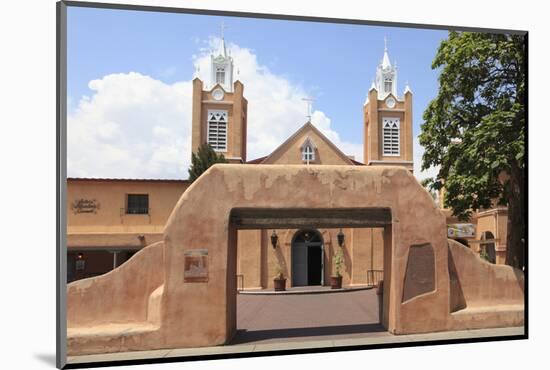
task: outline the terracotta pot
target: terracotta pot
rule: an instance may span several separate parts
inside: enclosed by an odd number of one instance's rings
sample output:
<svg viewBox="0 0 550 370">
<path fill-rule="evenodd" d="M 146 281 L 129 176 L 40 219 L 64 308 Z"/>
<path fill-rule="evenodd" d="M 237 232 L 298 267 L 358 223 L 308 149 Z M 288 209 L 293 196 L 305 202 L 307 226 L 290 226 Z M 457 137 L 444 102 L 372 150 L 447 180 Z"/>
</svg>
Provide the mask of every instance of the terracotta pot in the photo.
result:
<svg viewBox="0 0 550 370">
<path fill-rule="evenodd" d="M 277 291 L 285 291 L 286 289 L 286 279 L 276 279 L 278 278 L 274 279 L 274 290 Z"/>
<path fill-rule="evenodd" d="M 342 287 L 342 276 L 331 276 L 330 279 L 331 285 L 331 289 L 341 289 Z"/>
</svg>

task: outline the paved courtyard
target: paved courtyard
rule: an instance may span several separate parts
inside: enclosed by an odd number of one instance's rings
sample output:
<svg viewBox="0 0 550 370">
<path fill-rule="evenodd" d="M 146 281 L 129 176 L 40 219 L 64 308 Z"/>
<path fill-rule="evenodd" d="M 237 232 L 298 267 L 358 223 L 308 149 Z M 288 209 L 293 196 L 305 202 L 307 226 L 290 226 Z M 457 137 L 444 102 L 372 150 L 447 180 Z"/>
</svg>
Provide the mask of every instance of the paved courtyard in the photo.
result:
<svg viewBox="0 0 550 370">
<path fill-rule="evenodd" d="M 254 343 L 268 343 L 313 340 L 321 340 L 365 337 L 365 334 L 372 333 L 382 334 L 386 330 L 379 324 L 378 301 L 375 289 L 318 294 L 253 295 L 249 294 L 237 294 L 237 333 L 231 343 L 235 344 Z"/>
<path fill-rule="evenodd" d="M 344 291 L 335 293 L 295 294 L 276 295 L 272 294 L 238 294 L 237 299 L 237 334 L 229 345 L 197 348 L 163 349 L 148 351 L 125 352 L 68 357 L 68 364 L 85 364 L 93 362 L 156 359 L 184 358 L 189 356 L 231 354 L 319 348 L 329 348 L 415 342 L 426 342 L 453 339 L 465 339 L 506 336 L 519 336 L 524 334 L 524 328 L 520 327 L 468 330 L 421 334 L 399 335 L 390 335 L 378 322 L 378 303 L 375 289 L 368 290 Z"/>
</svg>

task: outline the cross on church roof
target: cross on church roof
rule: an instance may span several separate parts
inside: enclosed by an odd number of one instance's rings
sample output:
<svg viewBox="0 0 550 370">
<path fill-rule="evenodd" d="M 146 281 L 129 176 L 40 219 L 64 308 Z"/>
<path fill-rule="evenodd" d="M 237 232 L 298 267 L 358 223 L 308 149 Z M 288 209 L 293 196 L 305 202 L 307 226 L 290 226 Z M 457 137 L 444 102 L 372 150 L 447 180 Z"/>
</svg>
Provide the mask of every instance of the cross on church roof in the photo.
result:
<svg viewBox="0 0 550 370">
<path fill-rule="evenodd" d="M 312 103 L 315 99 L 309 97 L 307 98 L 302 98 L 302 100 L 306 102 L 307 106 L 307 113 L 306 117 L 308 118 L 308 122 L 311 121 L 311 114 Z"/>
</svg>

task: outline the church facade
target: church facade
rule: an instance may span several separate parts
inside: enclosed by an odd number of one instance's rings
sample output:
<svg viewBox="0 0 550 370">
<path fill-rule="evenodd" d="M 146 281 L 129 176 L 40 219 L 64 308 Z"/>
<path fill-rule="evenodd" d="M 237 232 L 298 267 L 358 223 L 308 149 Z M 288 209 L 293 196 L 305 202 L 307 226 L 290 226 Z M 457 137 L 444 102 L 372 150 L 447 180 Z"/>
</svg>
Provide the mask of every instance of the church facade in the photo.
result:
<svg viewBox="0 0 550 370">
<path fill-rule="evenodd" d="M 370 88 L 363 108 L 363 140 L 364 164 L 344 153 L 310 122 L 297 123 L 298 129 L 268 156 L 252 159 L 247 158 L 248 103 L 243 83 L 234 79 L 234 63 L 222 39 L 219 49 L 211 55 L 211 81 L 193 80 L 192 123 L 192 151 L 196 151 L 202 143 L 207 143 L 231 163 L 273 165 L 331 165 L 364 166 L 394 165 L 413 170 L 412 91 L 407 85 L 402 95 L 397 93 L 397 68 L 391 64 L 386 47 L 376 72 L 376 79 Z M 178 200 L 191 183 L 186 180 L 129 179 L 93 179 L 69 178 L 67 186 L 68 242 L 68 282 L 105 273 L 122 264 L 141 248 L 161 240 L 165 224 Z M 344 235 L 342 246 L 343 264 L 341 271 L 344 286 L 373 284 L 383 279 L 384 263 L 384 239 L 383 228 L 306 229 L 239 230 L 237 247 L 237 288 L 242 289 L 264 289 L 273 287 L 273 277 L 281 272 L 287 279 L 287 286 L 328 285 L 330 277 L 335 273 L 334 257 L 340 247 L 337 234 Z M 307 197 L 307 190 L 297 186 L 296 191 Z M 272 244 L 272 234 L 277 236 L 277 245 Z"/>
</svg>

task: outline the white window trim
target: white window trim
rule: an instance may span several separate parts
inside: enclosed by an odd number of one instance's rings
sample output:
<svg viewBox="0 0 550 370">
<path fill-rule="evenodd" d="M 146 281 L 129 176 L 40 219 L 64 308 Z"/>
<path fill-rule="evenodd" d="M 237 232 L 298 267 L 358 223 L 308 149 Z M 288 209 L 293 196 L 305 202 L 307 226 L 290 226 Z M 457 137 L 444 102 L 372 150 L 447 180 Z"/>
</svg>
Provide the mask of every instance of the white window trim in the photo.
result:
<svg viewBox="0 0 550 370">
<path fill-rule="evenodd" d="M 302 150 L 302 160 L 306 162 L 313 161 L 315 160 L 315 150 L 309 143 L 303 147 Z M 307 157 L 310 156 L 310 158 Z"/>
<path fill-rule="evenodd" d="M 216 152 L 226 153 L 228 144 L 228 127 L 229 129 L 228 120 L 228 111 L 224 110 L 208 110 L 207 115 L 207 130 L 206 141 L 214 150 Z M 210 118 L 211 114 L 215 114 L 220 113 L 225 116 L 225 147 L 220 147 L 218 138 L 219 136 L 219 127 L 220 121 L 217 122 L 217 126 L 218 132 L 216 132 L 217 137 L 215 147 L 210 141 Z"/>
<path fill-rule="evenodd" d="M 386 157 L 397 157 L 401 155 L 400 153 L 401 141 L 400 119 L 396 117 L 382 117 L 382 155 Z M 389 151 L 386 151 L 386 140 L 385 136 L 386 124 L 392 124 L 397 123 L 397 144 L 389 143 Z M 393 138 L 391 135 L 388 139 L 392 140 Z M 397 150 L 395 151 L 395 145 Z"/>
</svg>

